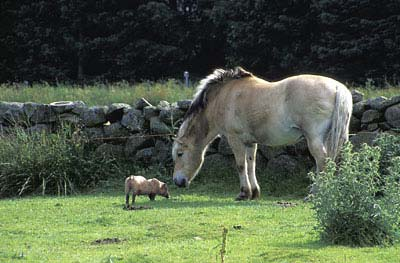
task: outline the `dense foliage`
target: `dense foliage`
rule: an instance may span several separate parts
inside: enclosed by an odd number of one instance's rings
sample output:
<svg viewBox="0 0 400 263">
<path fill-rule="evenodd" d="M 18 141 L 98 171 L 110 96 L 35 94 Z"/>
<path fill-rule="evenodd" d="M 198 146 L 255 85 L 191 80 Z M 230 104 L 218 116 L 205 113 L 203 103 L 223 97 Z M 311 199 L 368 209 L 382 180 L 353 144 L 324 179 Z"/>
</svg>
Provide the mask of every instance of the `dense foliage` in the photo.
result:
<svg viewBox="0 0 400 263">
<path fill-rule="evenodd" d="M 353 0 L 349 1 L 333 0 L 307 1 L 303 0 L 263 1 L 198 0 L 116 1 L 112 0 L 94 1 L 77 0 L 73 1 L 58 0 L 54 1 L 18 1 L 4 0 L 0 5 L 0 81 L 45 81 L 130 80 L 155 79 L 169 77 L 180 77 L 185 69 L 201 77 L 215 67 L 242 65 L 262 76 L 271 79 L 277 79 L 290 74 L 307 72 L 333 75 L 341 80 L 365 82 L 365 78 L 396 80 L 399 72 L 400 40 L 399 24 L 400 2 L 395 0 Z"/>
<path fill-rule="evenodd" d="M 313 199 L 322 239 L 335 244 L 358 246 L 365 246 L 390 244 L 398 239 L 400 219 L 400 195 L 399 191 L 400 157 L 393 158 L 387 173 L 384 177 L 380 173 L 381 148 L 364 145 L 359 152 L 353 152 L 351 144 L 347 144 L 343 150 L 340 163 L 338 167 L 331 161 L 327 164 L 327 169 L 317 176 L 313 175 L 318 191 Z"/>
<path fill-rule="evenodd" d="M 109 179 L 112 176 L 129 174 L 129 168 L 125 166 L 122 172 L 121 167 L 118 161 L 114 158 L 96 153 L 88 149 L 84 139 L 80 137 L 74 138 L 71 128 L 67 127 L 54 134 L 42 133 L 31 133 L 24 130 L 16 128 L 12 135 L 0 137 L 0 197 L 13 196 L 19 196 L 32 193 L 53 194 L 71 194 L 94 186 L 101 180 Z"/>
</svg>

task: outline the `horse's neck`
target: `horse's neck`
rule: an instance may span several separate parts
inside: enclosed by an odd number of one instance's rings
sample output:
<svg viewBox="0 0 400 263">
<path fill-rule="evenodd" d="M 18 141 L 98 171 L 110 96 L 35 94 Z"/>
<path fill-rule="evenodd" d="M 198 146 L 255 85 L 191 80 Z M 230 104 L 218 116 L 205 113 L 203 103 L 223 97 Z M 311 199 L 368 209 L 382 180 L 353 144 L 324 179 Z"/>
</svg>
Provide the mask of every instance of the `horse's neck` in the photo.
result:
<svg viewBox="0 0 400 263">
<path fill-rule="evenodd" d="M 218 136 L 218 132 L 215 128 L 212 121 L 208 120 L 206 112 L 206 110 L 203 110 L 190 120 L 190 132 L 192 136 L 195 136 L 195 139 L 194 139 L 196 143 L 205 147 L 213 141 L 216 136 Z"/>
</svg>

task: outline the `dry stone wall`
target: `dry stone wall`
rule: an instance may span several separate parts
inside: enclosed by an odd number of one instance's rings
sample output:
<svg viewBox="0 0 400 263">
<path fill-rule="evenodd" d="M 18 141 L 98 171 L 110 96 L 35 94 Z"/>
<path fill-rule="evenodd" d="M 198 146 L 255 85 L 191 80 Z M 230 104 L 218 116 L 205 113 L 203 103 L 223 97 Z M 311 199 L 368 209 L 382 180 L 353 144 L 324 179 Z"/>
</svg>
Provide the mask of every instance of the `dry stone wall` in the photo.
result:
<svg viewBox="0 0 400 263">
<path fill-rule="evenodd" d="M 16 126 L 23 127 L 28 133 L 39 132 L 54 132 L 65 124 L 71 125 L 79 130 L 79 134 L 84 137 L 95 146 L 97 153 L 127 158 L 145 165 L 153 164 L 171 166 L 171 137 L 178 129 L 184 116 L 190 105 L 190 99 L 171 103 L 162 100 L 158 105 L 152 105 L 144 99 L 140 99 L 133 106 L 122 103 L 115 103 L 108 106 L 100 106 L 88 107 L 83 101 L 65 102 L 56 102 L 48 104 L 9 102 L 0 102 L 0 134 L 5 137 Z M 400 95 L 390 98 L 380 97 L 364 100 L 361 92 L 352 91 L 354 105 L 351 123 L 352 142 L 357 146 L 364 142 L 372 142 L 378 132 L 386 131 L 399 134 L 400 128 Z M 277 170 L 279 174 L 285 173 L 289 175 L 296 173 L 300 170 L 309 168 L 314 164 L 308 152 L 306 141 L 301 141 L 295 145 L 282 147 L 271 148 L 259 145 L 258 156 L 259 169 Z M 207 151 L 206 162 L 221 164 L 221 159 L 229 159 L 229 165 L 233 165 L 232 153 L 229 146 L 223 137 L 213 142 Z"/>
</svg>

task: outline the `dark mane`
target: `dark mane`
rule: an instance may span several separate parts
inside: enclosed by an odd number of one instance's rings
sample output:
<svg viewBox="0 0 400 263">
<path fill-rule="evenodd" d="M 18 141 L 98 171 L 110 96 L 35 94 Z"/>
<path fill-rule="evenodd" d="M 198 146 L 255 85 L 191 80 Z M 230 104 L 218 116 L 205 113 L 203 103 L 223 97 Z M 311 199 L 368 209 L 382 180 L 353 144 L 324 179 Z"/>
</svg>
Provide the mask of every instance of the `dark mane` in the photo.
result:
<svg viewBox="0 0 400 263">
<path fill-rule="evenodd" d="M 227 70 L 221 69 L 217 69 L 211 74 L 202 80 L 201 80 L 191 105 L 189 109 L 186 113 L 184 119 L 185 120 L 202 110 L 206 107 L 208 100 L 208 95 L 210 90 L 219 87 L 221 83 L 228 80 L 244 78 L 245 77 L 254 76 L 249 72 L 240 67 L 235 67 L 237 68 Z"/>
</svg>

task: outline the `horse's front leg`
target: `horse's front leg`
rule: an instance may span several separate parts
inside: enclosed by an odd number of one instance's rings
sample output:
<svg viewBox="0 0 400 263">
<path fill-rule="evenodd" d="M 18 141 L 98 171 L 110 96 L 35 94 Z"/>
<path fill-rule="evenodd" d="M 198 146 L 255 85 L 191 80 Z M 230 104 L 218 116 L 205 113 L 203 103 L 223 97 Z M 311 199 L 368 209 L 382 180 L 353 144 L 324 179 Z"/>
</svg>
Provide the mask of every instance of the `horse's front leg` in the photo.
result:
<svg viewBox="0 0 400 263">
<path fill-rule="evenodd" d="M 257 181 L 255 168 L 256 170 L 256 160 L 257 144 L 252 144 L 251 146 L 247 146 L 246 148 L 247 166 L 248 176 L 251 188 L 252 194 L 251 199 L 256 199 L 260 198 L 260 188 Z"/>
<path fill-rule="evenodd" d="M 246 148 L 244 144 L 239 140 L 235 138 L 232 137 L 228 137 L 228 141 L 234 154 L 237 167 L 239 173 L 240 183 L 240 192 L 238 196 L 237 195 L 236 200 L 240 201 L 241 200 L 247 200 L 252 197 L 252 193 L 250 181 L 249 181 L 247 164 L 246 155 Z"/>
</svg>

